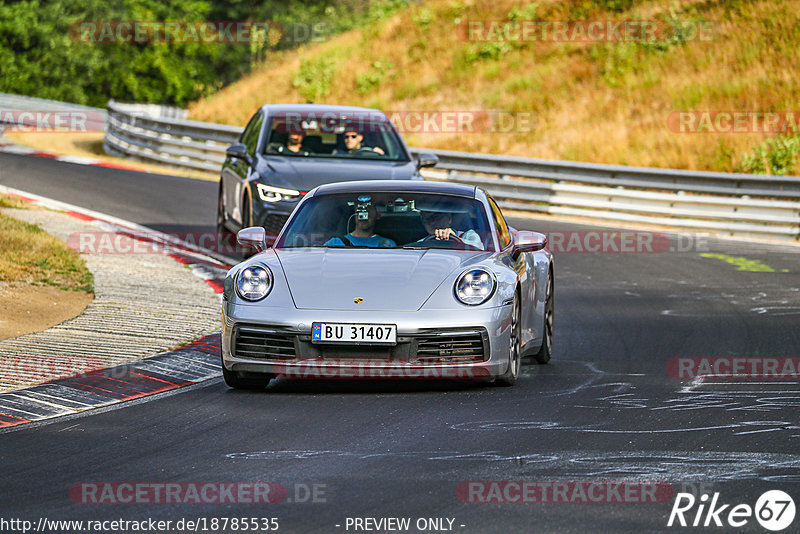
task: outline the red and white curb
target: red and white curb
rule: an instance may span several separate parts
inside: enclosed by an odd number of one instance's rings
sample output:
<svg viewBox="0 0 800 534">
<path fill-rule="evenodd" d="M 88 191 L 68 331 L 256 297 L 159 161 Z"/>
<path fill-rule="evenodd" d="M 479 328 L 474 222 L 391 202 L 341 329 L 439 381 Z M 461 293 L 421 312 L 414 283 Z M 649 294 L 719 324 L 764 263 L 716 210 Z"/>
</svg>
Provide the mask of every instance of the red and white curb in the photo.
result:
<svg viewBox="0 0 800 534">
<path fill-rule="evenodd" d="M 56 380 L 14 391 L 0 394 L 0 429 L 109 405 L 182 387 L 220 376 L 220 335 L 216 332 L 177 350 L 166 352 L 130 363 Z M 160 246 L 168 247 L 170 257 L 190 268 L 193 274 L 201 278 L 221 296 L 223 282 L 231 263 L 230 259 L 150 228 L 135 223 L 52 199 L 0 185 L 0 192 L 26 201 L 34 205 L 60 211 L 78 219 L 95 224 L 107 232 L 118 233 L 150 243 L 157 241 Z"/>
<path fill-rule="evenodd" d="M 145 243 L 158 245 L 162 248 L 170 251 L 169 256 L 192 269 L 193 273 L 206 281 L 220 295 L 225 275 L 236 260 L 182 240 L 172 235 L 129 221 L 105 214 L 6 186 L 0 185 L 0 193 L 24 200 L 34 205 L 63 212 L 78 219 L 95 224 L 105 232 L 120 234 Z"/>
<path fill-rule="evenodd" d="M 167 352 L 119 366 L 55 380 L 16 391 L 0 394 L 0 430 L 7 428 L 67 415 L 160 393 L 211 379 L 220 376 L 220 334 L 211 334 L 177 350 Z"/>
<path fill-rule="evenodd" d="M 139 172 L 150 173 L 151 171 L 141 168 L 132 166 L 122 165 L 95 158 L 78 156 L 60 155 L 50 153 L 33 148 L 15 144 L 0 139 L 0 153 L 5 153 L 38 157 L 42 157 L 58 161 L 82 165 L 88 165 Z"/>
</svg>

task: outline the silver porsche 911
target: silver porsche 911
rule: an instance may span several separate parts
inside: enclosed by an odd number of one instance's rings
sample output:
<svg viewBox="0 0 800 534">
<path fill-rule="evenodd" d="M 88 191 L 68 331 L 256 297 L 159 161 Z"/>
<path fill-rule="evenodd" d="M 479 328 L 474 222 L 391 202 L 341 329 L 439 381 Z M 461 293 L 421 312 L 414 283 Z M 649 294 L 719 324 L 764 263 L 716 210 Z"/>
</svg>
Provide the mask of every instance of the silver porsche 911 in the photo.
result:
<svg viewBox="0 0 800 534">
<path fill-rule="evenodd" d="M 325 184 L 310 191 L 297 206 L 271 248 L 267 249 L 263 227 L 249 227 L 238 232 L 239 242 L 259 248 L 259 253 L 232 268 L 225 279 L 223 297 L 222 365 L 225 382 L 233 388 L 264 388 L 274 376 L 293 378 L 357 378 L 460 379 L 490 381 L 502 385 L 514 385 L 519 375 L 521 358 L 531 355 L 541 364 L 550 360 L 553 340 L 553 261 L 544 234 L 510 229 L 495 201 L 483 189 L 461 184 L 386 180 Z"/>
</svg>

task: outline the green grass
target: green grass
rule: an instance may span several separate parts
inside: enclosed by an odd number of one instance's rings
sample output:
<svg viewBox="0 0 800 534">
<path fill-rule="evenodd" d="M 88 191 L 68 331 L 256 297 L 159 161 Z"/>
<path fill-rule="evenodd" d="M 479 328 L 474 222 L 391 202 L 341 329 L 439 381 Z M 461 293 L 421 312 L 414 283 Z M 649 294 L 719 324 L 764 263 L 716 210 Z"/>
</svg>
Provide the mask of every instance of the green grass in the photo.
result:
<svg viewBox="0 0 800 534">
<path fill-rule="evenodd" d="M 78 253 L 72 250 L 62 241 L 50 235 L 37 226 L 19 220 L 0 213 L 0 280 L 6 282 L 25 283 L 33 285 L 47 285 L 66 290 L 82 291 L 89 293 L 93 293 L 93 276 Z M 0 195 L 0 207 L 21 207 L 16 200 Z"/>
<path fill-rule="evenodd" d="M 495 135 L 445 136 L 428 133 L 409 133 L 405 139 L 413 146 L 547 158 L 685 169 L 800 174 L 800 158 L 793 140 L 782 137 L 767 142 L 764 133 L 676 132 L 667 125 L 673 113 L 684 111 L 778 112 L 796 110 L 800 95 L 800 77 L 796 76 L 800 43 L 800 14 L 793 2 L 770 2 L 766 0 L 578 0 L 567 2 L 540 0 L 526 5 L 510 0 L 422 0 L 377 17 L 370 23 L 323 43 L 310 44 L 297 51 L 275 56 L 253 74 L 191 107 L 194 119 L 243 125 L 262 102 L 314 100 L 319 103 L 365 105 L 392 110 L 440 110 L 445 109 L 523 111 L 537 114 L 537 129 Z M 552 39 L 469 41 L 465 32 L 469 21 L 521 23 L 529 20 L 558 21 L 600 20 L 657 22 L 657 30 L 652 41 L 560 41 Z"/>
<path fill-rule="evenodd" d="M 746 153 L 740 167 L 741 172 L 774 175 L 788 175 L 800 162 L 800 135 L 788 136 L 784 135 L 768 139 L 755 147 L 752 152 Z"/>
</svg>

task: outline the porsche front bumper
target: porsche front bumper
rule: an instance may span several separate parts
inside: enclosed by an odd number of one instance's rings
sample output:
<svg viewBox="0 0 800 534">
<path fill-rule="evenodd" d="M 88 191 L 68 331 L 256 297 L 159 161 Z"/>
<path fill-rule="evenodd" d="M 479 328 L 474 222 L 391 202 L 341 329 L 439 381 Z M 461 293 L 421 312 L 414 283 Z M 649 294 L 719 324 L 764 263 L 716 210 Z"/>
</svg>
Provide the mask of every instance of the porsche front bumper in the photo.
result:
<svg viewBox="0 0 800 534">
<path fill-rule="evenodd" d="M 447 379 L 486 380 L 502 374 L 507 370 L 510 344 L 511 305 L 492 308 L 466 308 L 450 310 L 425 310 L 409 312 L 365 310 L 353 311 L 327 310 L 303 310 L 223 302 L 222 356 L 224 368 L 239 373 L 280 375 L 291 378 L 340 378 Z M 316 322 L 383 324 L 397 324 L 397 345 L 322 345 L 311 342 L 311 325 Z"/>
</svg>

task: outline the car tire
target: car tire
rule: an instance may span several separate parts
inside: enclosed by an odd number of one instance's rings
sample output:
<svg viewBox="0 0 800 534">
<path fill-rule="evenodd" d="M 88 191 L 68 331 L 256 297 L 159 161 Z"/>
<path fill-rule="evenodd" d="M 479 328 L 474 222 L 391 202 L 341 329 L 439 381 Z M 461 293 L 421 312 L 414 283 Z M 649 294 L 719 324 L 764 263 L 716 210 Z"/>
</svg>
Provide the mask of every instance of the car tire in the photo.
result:
<svg viewBox="0 0 800 534">
<path fill-rule="evenodd" d="M 236 389 L 258 390 L 265 389 L 273 377 L 273 375 L 268 374 L 264 374 L 263 377 L 250 377 L 244 378 L 239 376 L 236 372 L 227 370 L 222 364 L 223 377 L 226 384 L 230 387 Z"/>
<path fill-rule="evenodd" d="M 246 228 L 252 226 L 251 219 L 251 213 L 252 209 L 250 197 L 249 193 L 245 193 L 243 197 L 242 206 L 242 228 Z"/>
<path fill-rule="evenodd" d="M 235 236 L 225 225 L 224 202 L 222 188 L 220 187 L 218 198 L 218 204 L 216 224 L 217 238 L 217 252 L 225 254 L 232 254 L 236 247 L 236 240 Z"/>
<path fill-rule="evenodd" d="M 250 195 L 246 192 L 243 197 L 242 204 L 242 229 L 253 226 L 252 221 L 252 204 Z M 256 254 L 257 252 L 255 248 L 245 245 L 240 248 L 242 259 L 247 259 Z"/>
<path fill-rule="evenodd" d="M 552 356 L 554 312 L 554 288 L 552 270 L 548 274 L 548 278 L 545 305 L 543 331 L 543 337 L 542 346 L 534 356 L 535 361 L 540 364 L 544 364 L 548 363 Z"/>
<path fill-rule="evenodd" d="M 521 368 L 521 335 L 520 306 L 518 296 L 515 294 L 512 305 L 512 319 L 509 352 L 509 364 L 506 372 L 502 375 L 496 378 L 495 384 L 499 386 L 511 386 L 515 384 L 519 375 Z"/>
</svg>

